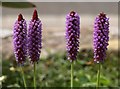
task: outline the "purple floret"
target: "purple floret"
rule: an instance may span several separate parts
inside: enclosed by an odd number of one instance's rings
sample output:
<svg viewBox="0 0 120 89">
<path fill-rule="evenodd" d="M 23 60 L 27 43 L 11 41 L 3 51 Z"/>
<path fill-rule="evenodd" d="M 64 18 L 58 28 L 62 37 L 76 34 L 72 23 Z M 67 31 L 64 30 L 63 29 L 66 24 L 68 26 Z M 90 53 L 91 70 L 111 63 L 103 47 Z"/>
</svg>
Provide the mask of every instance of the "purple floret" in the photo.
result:
<svg viewBox="0 0 120 89">
<path fill-rule="evenodd" d="M 106 52 L 108 44 L 109 38 L 109 18 L 106 17 L 106 13 L 105 15 L 102 11 L 96 18 L 95 20 L 94 27 L 93 39 L 94 43 L 94 62 L 99 63 L 104 61 L 106 56 Z"/>
<path fill-rule="evenodd" d="M 31 22 L 30 20 L 30 22 L 28 32 L 28 52 L 30 59 L 31 63 L 38 62 L 40 56 L 42 45 L 41 41 L 42 41 L 41 37 L 42 39 L 42 24 L 39 18 L 38 17 L 37 11 L 35 9 L 33 15 Z"/>
<path fill-rule="evenodd" d="M 26 60 L 27 50 L 27 44 L 26 46 L 27 38 L 27 25 L 25 19 L 24 20 L 22 14 L 19 14 L 18 16 L 18 20 L 15 22 L 13 32 L 13 38 L 14 52 L 16 60 L 19 64 L 24 64 L 25 60 Z"/>
<path fill-rule="evenodd" d="M 78 51 L 79 49 L 79 41 L 80 33 L 80 29 L 79 24 L 80 26 L 80 20 L 79 16 L 76 12 L 72 11 L 66 16 L 66 45 L 68 60 L 69 58 L 70 62 L 74 62 L 72 61 L 76 60 Z"/>
</svg>

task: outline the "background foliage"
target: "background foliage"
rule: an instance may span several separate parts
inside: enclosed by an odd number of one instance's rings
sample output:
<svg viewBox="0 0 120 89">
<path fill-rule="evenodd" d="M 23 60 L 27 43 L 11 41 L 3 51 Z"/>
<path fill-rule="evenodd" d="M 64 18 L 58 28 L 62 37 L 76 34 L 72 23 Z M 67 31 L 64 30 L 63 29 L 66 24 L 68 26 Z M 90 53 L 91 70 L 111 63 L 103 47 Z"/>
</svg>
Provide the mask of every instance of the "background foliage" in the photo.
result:
<svg viewBox="0 0 120 89">
<path fill-rule="evenodd" d="M 50 54 L 49 52 L 49 56 L 45 58 L 41 58 L 39 63 L 37 65 L 37 86 L 40 87 L 69 87 L 70 85 L 70 63 L 67 59 L 66 61 L 66 53 L 60 53 Z M 77 60 L 74 64 L 74 87 L 95 87 L 96 83 L 96 79 L 97 69 L 98 65 L 93 63 L 93 53 L 91 49 L 83 49 L 78 53 L 78 57 Z M 102 65 L 100 85 L 103 87 L 117 87 L 118 85 L 118 52 L 116 51 L 110 51 L 107 53 L 107 57 L 106 60 Z M 5 59 L 3 59 L 3 64 L 2 62 L 3 68 L 2 66 L 3 73 L 2 73 L 5 78 L 2 85 L 4 87 L 20 87 L 24 86 L 23 83 L 21 75 L 19 66 L 16 63 L 15 59 L 9 59 L 9 61 Z M 25 65 L 24 69 L 25 75 L 27 81 L 27 85 L 30 87 L 33 87 L 33 66 L 28 61 Z"/>
</svg>

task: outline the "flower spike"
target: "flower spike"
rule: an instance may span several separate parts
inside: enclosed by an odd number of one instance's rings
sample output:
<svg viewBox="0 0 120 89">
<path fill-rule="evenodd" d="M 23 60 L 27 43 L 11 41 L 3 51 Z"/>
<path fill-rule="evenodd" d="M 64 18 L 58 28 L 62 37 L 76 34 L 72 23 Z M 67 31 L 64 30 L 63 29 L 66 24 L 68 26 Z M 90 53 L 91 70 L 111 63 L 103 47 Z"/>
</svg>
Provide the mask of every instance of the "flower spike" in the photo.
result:
<svg viewBox="0 0 120 89">
<path fill-rule="evenodd" d="M 28 35 L 28 52 L 30 59 L 30 60 L 32 63 L 37 62 L 38 62 L 41 51 L 42 45 L 41 41 L 42 43 L 42 25 L 41 21 L 38 17 L 37 11 L 35 8 L 33 15 L 33 16 L 29 24 Z"/>
<path fill-rule="evenodd" d="M 94 27 L 93 39 L 94 47 L 94 61 L 98 63 L 103 62 L 105 60 L 107 47 L 108 46 L 109 36 L 109 18 L 107 18 L 105 13 L 103 12 L 101 12 L 96 18 L 95 20 Z"/>
<path fill-rule="evenodd" d="M 27 25 L 25 19 L 24 20 L 22 14 L 19 14 L 18 16 L 18 20 L 15 22 L 13 32 L 13 37 L 14 51 L 15 56 L 16 60 L 19 64 L 24 64 L 25 60 L 26 60 L 27 50 L 27 44 L 26 46 L 27 42 Z"/>
<path fill-rule="evenodd" d="M 79 44 L 80 30 L 80 26 L 79 28 L 80 23 L 79 19 L 80 19 L 78 14 L 74 11 L 71 11 L 66 17 L 66 46 L 68 58 L 70 61 L 70 62 L 74 62 L 72 61 L 76 60 L 77 55 L 79 48 Z"/>
</svg>

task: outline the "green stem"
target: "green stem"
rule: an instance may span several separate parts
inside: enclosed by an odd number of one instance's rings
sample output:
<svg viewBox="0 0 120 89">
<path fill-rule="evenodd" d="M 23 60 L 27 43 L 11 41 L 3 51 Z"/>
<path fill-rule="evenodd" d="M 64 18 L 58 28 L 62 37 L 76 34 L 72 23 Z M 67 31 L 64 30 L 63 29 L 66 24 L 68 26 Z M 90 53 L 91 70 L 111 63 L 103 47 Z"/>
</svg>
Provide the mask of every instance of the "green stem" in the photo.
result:
<svg viewBox="0 0 120 89">
<path fill-rule="evenodd" d="M 96 89 L 99 89 L 100 85 L 100 74 L 101 64 L 99 63 L 97 76 L 97 84 Z"/>
<path fill-rule="evenodd" d="M 36 89 L 36 66 L 34 62 L 34 89 Z"/>
<path fill-rule="evenodd" d="M 25 89 L 27 89 L 27 87 L 24 74 L 23 68 L 20 66 L 21 71 L 23 80 L 24 85 Z"/>
<path fill-rule="evenodd" d="M 73 87 L 73 61 L 71 64 L 71 87 Z"/>
</svg>

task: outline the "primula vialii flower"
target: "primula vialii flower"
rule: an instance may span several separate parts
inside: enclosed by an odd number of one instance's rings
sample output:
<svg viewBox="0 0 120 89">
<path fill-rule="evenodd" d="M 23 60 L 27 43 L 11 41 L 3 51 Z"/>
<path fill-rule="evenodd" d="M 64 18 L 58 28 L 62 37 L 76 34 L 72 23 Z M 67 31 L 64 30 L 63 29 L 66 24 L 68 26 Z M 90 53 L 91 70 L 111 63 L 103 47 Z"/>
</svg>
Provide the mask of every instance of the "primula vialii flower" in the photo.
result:
<svg viewBox="0 0 120 89">
<path fill-rule="evenodd" d="M 37 62 L 38 62 L 41 51 L 42 45 L 41 43 L 42 39 L 41 40 L 42 36 L 42 27 L 41 29 L 42 25 L 42 24 L 39 18 L 38 17 L 37 11 L 35 9 L 33 15 L 33 16 L 30 22 L 28 30 L 28 52 L 30 59 L 30 60 L 32 63 Z"/>
<path fill-rule="evenodd" d="M 18 16 L 18 20 L 15 22 L 13 32 L 14 30 L 13 37 L 14 51 L 16 59 L 16 60 L 19 64 L 23 64 L 25 62 L 27 53 L 27 44 L 26 46 L 27 40 L 27 25 L 25 19 L 24 20 L 22 14 L 19 14 Z"/>
<path fill-rule="evenodd" d="M 77 55 L 79 48 L 79 42 L 80 30 L 80 26 L 79 28 L 80 23 L 79 19 L 80 19 L 78 14 L 74 11 L 71 11 L 66 17 L 66 45 L 68 60 L 69 58 L 70 62 L 74 62 L 72 61 L 76 60 Z"/>
<path fill-rule="evenodd" d="M 94 61 L 98 63 L 101 62 L 103 62 L 105 60 L 107 47 L 108 46 L 109 36 L 108 37 L 109 33 L 109 18 L 106 17 L 106 13 L 105 15 L 102 11 L 96 18 L 95 20 L 94 27 L 93 42 L 94 40 Z"/>
</svg>

